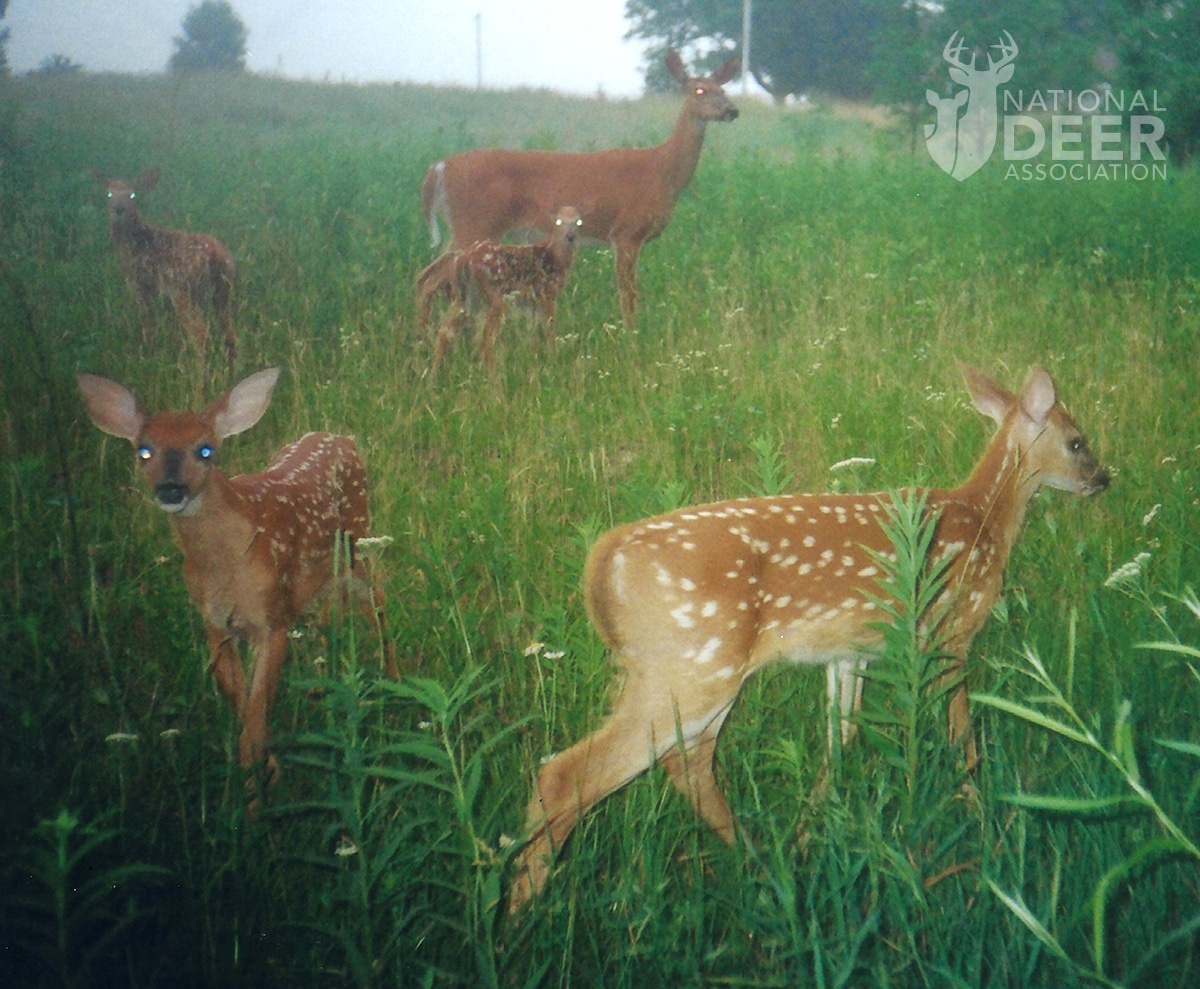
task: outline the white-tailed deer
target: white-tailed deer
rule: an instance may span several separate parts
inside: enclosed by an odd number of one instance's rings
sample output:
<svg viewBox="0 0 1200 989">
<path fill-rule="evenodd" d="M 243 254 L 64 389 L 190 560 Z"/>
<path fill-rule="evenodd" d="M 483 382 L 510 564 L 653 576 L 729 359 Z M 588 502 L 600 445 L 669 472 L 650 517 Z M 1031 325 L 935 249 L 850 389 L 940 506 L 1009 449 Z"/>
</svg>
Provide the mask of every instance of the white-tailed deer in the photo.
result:
<svg viewBox="0 0 1200 989">
<path fill-rule="evenodd" d="M 577 208 L 564 207 L 555 214 L 550 235 L 545 241 L 531 245 L 505 245 L 490 241 L 478 242 L 463 250 L 444 253 L 422 271 L 416 280 L 416 299 L 419 326 L 427 331 L 435 297 L 441 292 L 449 296 L 449 306 L 437 332 L 433 369 L 435 374 L 460 329 L 474 296 L 486 303 L 486 312 L 479 344 L 480 355 L 490 367 L 494 342 L 507 311 L 507 298 L 517 296 L 529 301 L 541 318 L 548 338 L 554 338 L 558 299 L 574 261 L 578 238 L 584 225 Z"/>
<path fill-rule="evenodd" d="M 123 272 L 140 310 L 143 340 L 149 340 L 155 325 L 153 305 L 160 296 L 168 299 L 187 334 L 202 355 L 208 340 L 208 323 L 203 309 L 210 308 L 221 325 L 231 371 L 236 359 L 236 344 L 232 324 L 234 269 L 233 256 L 221 242 L 210 236 L 154 226 L 141 215 L 136 203 L 137 195 L 153 190 L 159 179 L 159 169 L 148 169 L 131 182 L 96 173 L 108 196 L 109 231 Z"/>
<path fill-rule="evenodd" d="M 883 639 L 876 625 L 884 617 L 870 598 L 881 593 L 874 553 L 886 556 L 893 549 L 881 525 L 887 494 L 808 494 L 725 501 L 677 511 L 611 530 L 593 546 L 584 571 L 584 592 L 589 617 L 626 675 L 612 714 L 597 731 L 548 761 L 539 771 L 526 820 L 528 844 L 518 857 L 509 906 L 515 912 L 546 883 L 552 856 L 588 809 L 659 760 L 698 814 L 728 843 L 734 838 L 734 819 L 712 772 L 718 734 L 745 680 L 763 665 L 779 660 L 827 667 L 831 724 L 839 716 L 844 739 L 851 736 L 849 716 L 861 698 L 860 668 L 875 656 Z M 969 479 L 958 489 L 924 491 L 928 511 L 938 513 L 930 557 L 951 560 L 941 601 L 943 646 L 954 658 L 946 677 L 960 680 L 948 703 L 950 741 L 961 741 L 968 767 L 977 761 L 961 672 L 968 646 L 1001 593 L 1003 572 L 1033 494 L 1044 485 L 1087 496 L 1103 490 L 1109 481 L 1072 419 L 1057 403 L 1054 383 L 1046 371 L 1035 367 L 1018 395 L 1010 395 L 978 370 L 961 366 L 975 406 L 1000 427 Z"/>
<path fill-rule="evenodd" d="M 130 441 L 156 504 L 170 515 L 173 533 L 184 555 L 184 583 L 205 624 L 210 653 L 209 670 L 240 721 L 239 760 L 247 770 L 266 757 L 269 719 L 287 649 L 289 629 L 309 603 L 332 586 L 339 538 L 348 540 L 349 550 L 340 561 L 342 586 L 354 592 L 386 641 L 384 599 L 364 561 L 354 560 L 354 541 L 369 535 L 366 473 L 359 451 L 351 437 L 312 432 L 275 453 L 263 472 L 227 477 L 215 464 L 222 440 L 255 426 L 267 407 L 280 370 L 273 367 L 249 376 L 200 413 L 164 412 L 150 416 L 130 390 L 108 379 L 84 373 L 77 378 L 89 418 L 104 432 Z M 399 677 L 392 644 L 387 641 L 384 659 L 389 676 Z M 237 646 L 245 641 L 252 657 L 248 681 Z M 268 768 L 273 779 L 276 765 L 271 757 Z"/>
<path fill-rule="evenodd" d="M 587 219 L 588 238 L 609 242 L 614 250 L 620 304 L 626 325 L 634 326 L 638 302 L 637 261 L 642 246 L 662 233 L 671 218 L 678 197 L 693 177 L 709 121 L 732 121 L 739 113 L 721 88 L 735 73 L 737 62 L 731 59 L 709 78 L 689 77 L 677 52 L 670 51 L 665 62 L 686 97 L 672 134 L 657 148 L 614 149 L 585 153 L 481 149 L 455 155 L 431 165 L 422 184 L 423 209 L 436 246 L 440 241 L 437 213 L 445 216 L 451 231 L 450 249 L 466 247 L 480 240 L 500 241 L 510 234 L 549 233 L 548 224 L 559 204 L 575 204 Z"/>
</svg>

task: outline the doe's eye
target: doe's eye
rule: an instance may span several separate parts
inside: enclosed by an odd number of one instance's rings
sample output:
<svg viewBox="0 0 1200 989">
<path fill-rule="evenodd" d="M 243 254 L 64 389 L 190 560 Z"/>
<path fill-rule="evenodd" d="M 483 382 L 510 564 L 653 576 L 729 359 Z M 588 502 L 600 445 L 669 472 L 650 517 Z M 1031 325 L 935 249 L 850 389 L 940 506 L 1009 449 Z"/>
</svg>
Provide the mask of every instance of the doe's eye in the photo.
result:
<svg viewBox="0 0 1200 989">
<path fill-rule="evenodd" d="M 153 449 L 147 445 L 143 445 L 138 447 L 136 454 L 139 460 L 143 461 L 147 461 L 153 457 Z"/>
<path fill-rule="evenodd" d="M 196 454 L 198 459 L 205 461 L 210 460 L 214 453 L 214 449 L 209 444 L 204 444 L 197 448 Z"/>
</svg>

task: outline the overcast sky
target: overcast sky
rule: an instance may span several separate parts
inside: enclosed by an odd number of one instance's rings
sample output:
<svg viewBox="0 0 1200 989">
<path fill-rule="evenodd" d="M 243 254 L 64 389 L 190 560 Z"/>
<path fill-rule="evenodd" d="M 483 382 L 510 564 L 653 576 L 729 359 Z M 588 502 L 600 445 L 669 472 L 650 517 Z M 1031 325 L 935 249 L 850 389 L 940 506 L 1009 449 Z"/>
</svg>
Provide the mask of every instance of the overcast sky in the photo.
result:
<svg viewBox="0 0 1200 989">
<path fill-rule="evenodd" d="M 544 87 L 580 94 L 637 95 L 642 92 L 641 49 L 623 38 L 629 26 L 623 17 L 626 0 L 588 0 L 582 4 L 560 0 L 231 0 L 232 8 L 248 29 L 248 69 L 310 79 L 353 82 L 398 81 L 475 86 L 476 80 L 476 14 L 481 15 L 483 84 L 495 88 Z M 37 68 L 49 55 L 63 55 L 90 71 L 162 72 L 188 9 L 200 0 L 10 0 L 5 24 L 10 28 L 9 61 L 15 73 Z"/>
</svg>

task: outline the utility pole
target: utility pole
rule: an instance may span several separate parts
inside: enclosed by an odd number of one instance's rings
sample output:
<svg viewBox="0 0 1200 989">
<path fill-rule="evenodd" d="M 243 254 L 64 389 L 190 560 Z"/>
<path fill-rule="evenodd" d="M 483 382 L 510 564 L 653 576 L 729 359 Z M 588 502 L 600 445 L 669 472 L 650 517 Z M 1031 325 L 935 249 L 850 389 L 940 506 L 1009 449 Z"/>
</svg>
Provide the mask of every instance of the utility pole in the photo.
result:
<svg viewBox="0 0 1200 989">
<path fill-rule="evenodd" d="M 742 71 L 742 89 L 743 95 L 748 95 L 749 91 L 750 67 L 752 0 L 743 0 L 743 21 L 742 25 L 743 37 L 741 73 Z"/>
<path fill-rule="evenodd" d="M 477 76 L 477 89 L 482 89 L 483 83 L 482 56 L 482 31 L 481 27 L 482 15 L 480 11 L 474 16 L 475 26 L 476 56 Z"/>
</svg>

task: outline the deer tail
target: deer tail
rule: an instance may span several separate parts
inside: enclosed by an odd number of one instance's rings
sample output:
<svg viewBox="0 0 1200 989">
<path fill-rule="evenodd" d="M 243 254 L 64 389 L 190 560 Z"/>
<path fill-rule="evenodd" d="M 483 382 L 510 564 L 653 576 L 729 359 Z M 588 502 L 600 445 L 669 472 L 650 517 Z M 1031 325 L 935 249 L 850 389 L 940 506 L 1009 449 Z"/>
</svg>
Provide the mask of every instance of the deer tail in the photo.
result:
<svg viewBox="0 0 1200 989">
<path fill-rule="evenodd" d="M 619 652 L 622 646 L 620 631 L 613 616 L 612 597 L 620 594 L 620 587 L 624 573 L 624 558 L 619 553 L 625 532 L 622 528 L 605 534 L 591 549 L 586 560 L 583 579 L 585 608 L 589 618 L 607 646 L 615 652 Z"/>
<path fill-rule="evenodd" d="M 445 160 L 434 163 L 427 172 L 422 184 L 422 196 L 425 218 L 429 226 L 432 246 L 437 247 L 441 241 L 441 233 L 437 216 L 439 212 L 447 216 L 447 200 L 445 184 Z"/>
</svg>

